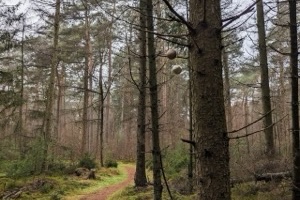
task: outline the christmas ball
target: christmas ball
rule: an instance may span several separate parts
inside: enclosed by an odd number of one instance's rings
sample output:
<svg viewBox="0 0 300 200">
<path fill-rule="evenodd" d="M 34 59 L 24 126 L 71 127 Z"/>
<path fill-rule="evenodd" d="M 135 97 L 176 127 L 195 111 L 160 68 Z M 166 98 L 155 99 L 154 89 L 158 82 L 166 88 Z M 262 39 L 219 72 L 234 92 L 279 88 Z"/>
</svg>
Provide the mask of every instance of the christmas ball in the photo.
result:
<svg viewBox="0 0 300 200">
<path fill-rule="evenodd" d="M 172 67 L 172 71 L 173 73 L 178 75 L 179 74 L 182 72 L 182 69 L 180 65 L 173 65 Z"/>
<path fill-rule="evenodd" d="M 167 54 L 165 54 L 167 58 L 171 59 L 171 60 L 176 58 L 177 53 L 176 52 L 174 49 L 170 49 L 165 53 Z"/>
</svg>

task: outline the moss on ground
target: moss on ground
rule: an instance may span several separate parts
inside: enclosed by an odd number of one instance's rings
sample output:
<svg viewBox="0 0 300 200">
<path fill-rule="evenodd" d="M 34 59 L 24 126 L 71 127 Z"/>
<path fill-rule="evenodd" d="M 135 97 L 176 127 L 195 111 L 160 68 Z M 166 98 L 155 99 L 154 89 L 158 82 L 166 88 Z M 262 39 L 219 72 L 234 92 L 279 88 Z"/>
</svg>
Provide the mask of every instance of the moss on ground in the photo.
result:
<svg viewBox="0 0 300 200">
<path fill-rule="evenodd" d="M 43 175 L 31 177 L 21 178 L 15 179 L 4 177 L 0 177 L 0 196 L 6 192 L 23 188 L 27 187 L 35 181 L 40 180 L 45 181 L 46 184 L 42 184 L 40 187 L 29 190 L 25 190 L 22 193 L 20 198 L 26 200 L 37 199 L 44 200 L 51 199 L 49 200 L 70 199 L 74 200 L 79 198 L 83 195 L 91 193 L 96 191 L 103 187 L 114 184 L 123 180 L 127 177 L 124 168 L 124 164 L 120 164 L 118 168 L 102 168 L 96 171 L 96 180 L 87 179 L 84 177 L 78 177 L 74 175 Z"/>
<path fill-rule="evenodd" d="M 291 181 L 283 181 L 279 183 L 273 182 L 264 183 L 266 182 L 260 182 L 256 183 L 252 182 L 239 184 L 235 185 L 232 189 L 232 200 L 287 200 L 291 199 Z M 123 190 L 116 193 L 108 200 L 148 200 L 153 199 L 153 187 L 149 186 L 145 188 L 138 188 L 130 186 Z M 172 191 L 173 199 L 178 200 L 192 200 L 197 199 L 196 194 L 192 195 L 181 195 L 175 192 L 177 191 Z M 163 199 L 170 199 L 164 188 Z"/>
</svg>

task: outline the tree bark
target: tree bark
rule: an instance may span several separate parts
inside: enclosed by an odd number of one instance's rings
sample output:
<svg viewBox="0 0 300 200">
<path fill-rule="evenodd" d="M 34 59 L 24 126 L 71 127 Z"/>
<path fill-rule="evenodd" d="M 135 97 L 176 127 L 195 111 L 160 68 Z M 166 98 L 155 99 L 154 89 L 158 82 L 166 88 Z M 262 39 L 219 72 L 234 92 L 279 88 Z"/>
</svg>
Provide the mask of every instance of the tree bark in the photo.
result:
<svg viewBox="0 0 300 200">
<path fill-rule="evenodd" d="M 24 46 L 25 28 L 25 23 L 23 19 L 22 39 L 21 48 L 21 62 L 20 71 L 21 75 L 20 86 L 20 98 L 22 102 L 19 108 L 18 134 L 19 134 L 18 143 L 20 154 L 20 158 L 23 159 L 25 155 L 24 154 L 24 142 L 23 123 L 23 110 L 24 92 L 24 66 L 25 68 L 24 61 Z"/>
<path fill-rule="evenodd" d="M 43 123 L 43 147 L 44 151 L 42 167 L 43 172 L 48 170 L 48 165 L 47 161 L 49 144 L 51 137 L 51 133 L 53 126 L 52 117 L 53 119 L 53 114 L 55 83 L 55 73 L 57 69 L 58 59 L 58 54 L 57 50 L 58 42 L 59 24 L 60 20 L 60 8 L 61 2 L 60 0 L 56 0 L 55 9 L 54 27 L 53 48 L 51 64 L 50 75 L 47 92 L 46 97 L 47 101 L 46 102 L 46 106 L 45 117 Z"/>
<path fill-rule="evenodd" d="M 139 187 L 143 187 L 147 185 L 147 182 L 145 166 L 145 128 L 146 106 L 146 61 L 147 63 L 146 54 L 147 49 L 146 44 L 146 13 L 147 5 L 145 0 L 140 0 L 140 27 L 141 29 L 139 33 L 139 46 L 140 50 L 139 52 L 140 58 L 139 62 L 140 66 L 139 75 L 139 98 L 137 118 L 137 146 L 136 163 L 135 182 L 135 186 Z"/>
<path fill-rule="evenodd" d="M 246 128 L 245 129 L 245 133 L 243 134 L 248 135 L 249 133 L 249 127 L 246 127 L 249 123 L 249 116 L 248 101 L 248 93 L 246 90 L 244 93 L 244 101 L 243 105 L 244 109 L 244 125 Z M 250 153 L 250 149 L 249 138 L 247 137 L 245 138 L 246 140 L 247 152 L 249 156 Z"/>
<path fill-rule="evenodd" d="M 99 97 L 98 114 L 97 133 L 98 133 L 97 138 L 97 144 L 96 146 L 98 147 L 97 150 L 99 149 L 100 161 L 100 166 L 103 167 L 104 165 L 104 143 L 104 104 L 104 99 L 103 82 L 102 67 L 102 63 L 100 63 L 99 76 L 99 94 L 98 99 Z M 99 147 L 97 146 L 99 145 Z M 98 143 L 99 141 L 99 144 Z"/>
<path fill-rule="evenodd" d="M 147 0 L 147 26 L 148 32 L 147 36 L 148 48 L 149 82 L 151 110 L 152 128 L 151 126 L 152 132 L 152 140 L 153 170 L 154 192 L 154 200 L 158 200 L 162 199 L 162 189 L 163 189 L 161 181 L 161 165 L 160 158 L 161 154 L 160 149 L 159 126 L 158 103 L 158 89 L 156 71 L 157 73 L 156 66 L 156 62 L 154 34 L 153 35 L 154 30 L 153 15 L 153 4 L 152 0 Z"/>
<path fill-rule="evenodd" d="M 190 62 L 190 58 L 188 61 L 189 77 L 189 82 L 188 80 L 189 88 L 189 140 L 192 141 L 194 140 L 193 127 L 193 112 L 192 93 L 192 83 L 191 79 L 192 73 Z M 194 174 L 193 175 L 194 168 L 194 164 L 193 166 L 194 160 L 194 145 L 195 144 L 191 143 L 189 145 L 189 159 L 188 170 L 189 188 L 189 193 L 192 194 L 194 186 L 193 185 L 193 180 Z"/>
<path fill-rule="evenodd" d="M 227 119 L 227 130 L 230 131 L 232 130 L 232 115 L 231 102 L 230 85 L 229 74 L 228 57 L 228 53 L 223 49 L 222 55 L 224 75 L 224 84 L 225 102 L 225 108 Z"/>
<path fill-rule="evenodd" d="M 220 0 L 202 1 L 194 0 L 190 0 L 190 23 L 193 28 L 190 32 L 190 56 L 192 71 L 192 89 L 193 111 L 193 118 L 195 142 L 196 168 L 196 174 L 197 186 L 199 189 L 199 194 L 198 199 L 205 200 L 230 200 L 230 183 L 229 160 L 229 141 L 227 137 L 226 122 L 224 102 L 221 54 L 222 49 L 221 38 L 221 17 Z"/>
<path fill-rule="evenodd" d="M 111 109 L 111 93 L 110 89 L 112 84 L 112 50 L 113 32 L 113 23 L 114 19 L 112 16 L 111 20 L 111 24 L 109 28 L 108 43 L 108 81 L 106 99 L 106 114 L 105 118 L 106 122 L 105 139 L 106 141 L 104 142 L 108 143 L 109 136 L 113 139 L 114 139 L 114 135 L 112 135 L 113 131 L 111 129 L 110 111 Z M 113 13 L 115 13 L 116 1 L 117 0 L 114 0 L 113 3 Z"/>
<path fill-rule="evenodd" d="M 88 1 L 84 1 L 85 11 L 85 63 L 84 72 L 83 83 L 84 81 L 83 88 L 84 92 L 83 103 L 82 125 L 82 139 L 81 152 L 82 154 L 89 153 L 89 149 L 88 147 L 90 138 L 89 131 L 89 122 L 88 124 L 89 111 L 88 106 L 90 97 L 89 96 L 89 81 L 92 71 L 92 53 L 91 49 L 90 32 L 89 12 L 89 8 Z"/>
<path fill-rule="evenodd" d="M 64 65 L 63 64 L 59 73 L 57 69 L 57 85 L 58 85 L 56 109 L 56 131 L 55 138 L 56 142 L 60 142 L 62 138 L 62 135 L 65 131 L 65 126 L 66 120 L 65 115 L 61 116 L 61 111 L 65 109 L 65 94 L 66 90 L 65 86 L 66 76 L 66 70 Z"/>
<path fill-rule="evenodd" d="M 289 7 L 290 29 L 290 42 L 291 52 L 290 57 L 291 79 L 291 84 L 292 90 L 291 95 L 292 123 L 293 145 L 294 170 L 293 173 L 293 200 L 297 200 L 300 199 L 300 159 L 299 136 L 299 109 L 298 86 L 298 58 L 297 25 L 297 13 L 296 0 L 290 0 L 289 3 Z"/>
<path fill-rule="evenodd" d="M 270 156 L 274 155 L 275 151 L 274 146 L 272 119 L 271 106 L 271 101 L 269 84 L 268 63 L 267 54 L 266 43 L 265 26 L 264 17 L 263 4 L 263 0 L 261 0 L 257 2 L 257 25 L 258 29 L 259 51 L 259 55 L 261 74 L 261 88 L 262 100 L 263 114 L 266 115 L 263 121 L 264 123 L 264 127 L 270 127 L 265 129 L 264 134 L 265 132 L 266 148 L 266 155 Z"/>
</svg>

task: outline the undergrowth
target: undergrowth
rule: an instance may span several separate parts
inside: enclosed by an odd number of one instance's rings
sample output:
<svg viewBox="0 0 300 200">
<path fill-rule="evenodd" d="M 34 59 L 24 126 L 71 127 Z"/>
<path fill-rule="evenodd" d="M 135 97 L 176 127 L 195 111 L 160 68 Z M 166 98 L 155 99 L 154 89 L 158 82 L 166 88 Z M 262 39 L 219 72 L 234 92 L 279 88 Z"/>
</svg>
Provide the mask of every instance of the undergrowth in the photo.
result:
<svg viewBox="0 0 300 200">
<path fill-rule="evenodd" d="M 123 171 L 123 164 L 118 168 L 101 168 L 96 171 L 96 180 L 90 180 L 85 177 L 79 177 L 73 174 L 61 174 L 63 173 L 54 174 L 50 173 L 31 176 L 17 177 L 0 177 L 0 196 L 3 196 L 5 193 L 23 188 L 23 191 L 20 198 L 25 200 L 38 199 L 48 199 L 52 200 L 67 199 L 80 199 L 80 195 L 88 194 L 108 185 L 114 184 L 123 180 L 126 175 Z M 44 183 L 34 187 L 31 187 L 31 185 L 36 185 L 34 183 L 39 181 Z"/>
<path fill-rule="evenodd" d="M 239 184 L 235 185 L 236 186 L 232 188 L 232 200 L 287 200 L 291 199 L 291 182 L 286 180 L 283 181 L 279 183 L 271 181 L 272 182 L 256 182 L 258 183 L 252 182 Z"/>
<path fill-rule="evenodd" d="M 266 183 L 262 182 L 263 183 L 256 183 L 252 182 L 248 183 L 238 184 L 232 188 L 231 193 L 232 191 L 231 199 L 234 200 L 287 200 L 291 199 L 291 186 L 289 181 L 283 181 L 280 183 L 270 182 Z M 129 186 L 123 190 L 116 193 L 108 199 L 111 200 L 148 200 L 153 199 L 153 187 L 149 186 L 145 188 L 137 188 L 133 186 Z M 183 195 L 179 194 L 172 190 L 172 195 L 174 200 L 193 200 L 197 199 L 197 194 L 195 193 L 191 195 Z M 163 194 L 163 199 L 170 199 L 165 188 L 164 187 Z"/>
</svg>

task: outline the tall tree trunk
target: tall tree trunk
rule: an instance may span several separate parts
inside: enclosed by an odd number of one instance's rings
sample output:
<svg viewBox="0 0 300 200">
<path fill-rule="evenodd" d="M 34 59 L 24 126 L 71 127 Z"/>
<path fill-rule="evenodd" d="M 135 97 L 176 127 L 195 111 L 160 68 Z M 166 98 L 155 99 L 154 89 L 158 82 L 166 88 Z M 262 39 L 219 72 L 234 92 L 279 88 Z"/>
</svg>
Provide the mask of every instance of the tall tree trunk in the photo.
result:
<svg viewBox="0 0 300 200">
<path fill-rule="evenodd" d="M 191 78 L 192 76 L 192 72 L 190 63 L 190 59 L 188 60 L 189 76 L 189 82 L 188 80 L 189 86 L 189 140 L 192 141 L 194 140 L 193 127 L 193 113 L 192 94 L 192 82 Z M 193 191 L 194 186 L 193 185 L 193 172 L 194 164 L 193 166 L 194 160 L 194 148 L 192 143 L 190 144 L 189 145 L 189 159 L 188 170 L 189 188 L 189 193 L 191 194 Z"/>
<path fill-rule="evenodd" d="M 104 158 L 103 154 L 104 148 L 104 140 L 103 142 L 104 134 L 104 101 L 103 84 L 103 80 L 102 69 L 103 71 L 102 65 L 102 61 L 100 62 L 99 77 L 99 86 L 98 84 L 99 90 L 99 94 L 98 99 L 99 97 L 98 114 L 97 133 L 97 142 L 96 147 L 98 152 L 99 149 L 100 162 L 100 166 L 103 167 L 104 165 Z"/>
<path fill-rule="evenodd" d="M 111 134 L 112 132 L 111 127 L 110 112 L 111 94 L 110 90 L 112 83 L 112 50 L 113 28 L 113 24 L 114 18 L 112 17 L 109 31 L 108 42 L 108 82 L 106 98 L 106 117 L 105 115 L 106 125 L 105 142 L 108 143 L 109 133 L 113 139 L 114 137 L 115 136 Z M 113 9 L 112 13 L 115 13 L 116 0 L 114 0 L 113 3 Z"/>
<path fill-rule="evenodd" d="M 292 91 L 291 95 L 292 104 L 291 102 L 292 114 L 292 122 L 293 144 L 293 152 L 294 163 L 293 186 L 293 200 L 297 200 L 300 199 L 300 157 L 299 134 L 299 109 L 298 86 L 298 58 L 297 25 L 297 13 L 296 0 L 290 0 L 289 3 L 290 30 L 290 40 L 291 52 L 290 57 L 291 77 Z"/>
<path fill-rule="evenodd" d="M 192 72 L 190 58 L 190 51 L 188 51 L 189 58 L 187 62 L 188 62 L 188 72 L 189 78 L 188 82 L 189 100 L 189 112 L 188 110 L 189 116 L 189 140 L 192 141 L 194 140 L 193 127 L 193 111 L 192 92 Z M 189 155 L 188 174 L 189 186 L 188 184 L 189 193 L 192 194 L 194 189 L 194 180 L 193 182 L 194 176 L 194 147 L 192 143 L 190 143 L 189 146 Z M 189 19 L 189 3 L 190 2 L 186 1 L 186 5 L 187 19 Z"/>
<path fill-rule="evenodd" d="M 146 61 L 147 63 L 146 54 L 147 49 L 146 44 L 146 12 L 147 6 L 145 0 L 140 0 L 140 27 L 141 29 L 139 33 L 139 47 L 140 51 L 139 52 L 140 58 L 139 63 L 140 67 L 139 74 L 139 88 L 138 86 L 139 94 L 139 98 L 137 118 L 137 144 L 136 163 L 135 182 L 135 186 L 139 187 L 143 187 L 147 185 L 147 182 L 145 166 L 145 128 L 146 106 Z"/>
<path fill-rule="evenodd" d="M 245 91 L 244 96 L 244 101 L 243 105 L 244 109 L 244 117 L 245 115 L 244 122 L 244 126 L 246 127 L 245 129 L 245 135 L 248 135 L 249 133 L 249 128 L 245 126 L 247 126 L 249 123 L 249 116 L 248 101 L 248 93 L 249 92 Z M 249 156 L 250 153 L 250 149 L 249 138 L 247 137 L 245 138 L 246 140 L 247 152 Z"/>
<path fill-rule="evenodd" d="M 23 20 L 22 38 L 21 51 L 21 67 L 20 71 L 21 75 L 20 86 L 20 98 L 22 102 L 24 99 L 24 66 L 25 68 L 24 61 L 24 48 L 25 30 L 25 20 Z M 19 108 L 19 120 L 18 125 L 19 141 L 20 159 L 24 158 L 24 146 L 25 142 L 24 140 L 23 123 L 23 103 L 22 103 Z"/>
<path fill-rule="evenodd" d="M 17 129 L 19 135 L 18 142 L 19 149 L 20 153 L 20 158 L 23 159 L 24 157 L 24 140 L 23 123 L 23 103 L 19 107 L 18 131 Z M 20 98 L 22 102 L 23 102 L 24 99 L 24 46 L 25 28 L 25 20 L 23 20 L 22 38 L 21 49 L 21 66 L 20 71 L 21 75 L 20 86 Z"/>
<path fill-rule="evenodd" d="M 45 117 L 43 123 L 43 147 L 44 153 L 43 157 L 42 170 L 47 172 L 48 168 L 47 158 L 48 156 L 49 144 L 51 137 L 51 133 L 53 126 L 52 117 L 53 119 L 53 111 L 55 88 L 55 78 L 58 61 L 58 54 L 57 50 L 58 42 L 59 24 L 60 20 L 60 10 L 61 2 L 60 0 L 56 0 L 55 9 L 54 27 L 53 48 L 51 64 L 51 68 L 50 75 L 46 97 L 47 101 L 46 102 L 46 106 Z"/>
<path fill-rule="evenodd" d="M 130 155 L 132 156 L 133 151 L 131 143 L 132 135 L 131 137 L 132 130 L 131 132 L 132 126 L 132 118 L 133 118 L 131 113 L 132 103 L 134 101 L 132 97 L 133 97 L 131 86 L 130 86 L 128 81 L 127 80 L 123 86 L 124 87 L 123 91 L 124 93 L 123 98 L 124 102 L 125 120 L 122 124 L 124 125 L 123 134 L 127 135 L 126 139 L 125 144 L 128 147 L 126 152 L 124 152 L 127 159 L 130 159 Z M 133 66 L 133 61 L 131 53 L 131 48 L 133 33 L 133 26 L 130 26 L 129 31 L 129 35 L 126 34 L 125 38 L 126 42 L 127 51 L 128 59 L 128 68 L 125 69 L 124 73 L 128 75 L 128 74 L 132 73 Z"/>
<path fill-rule="evenodd" d="M 261 74 L 261 88 L 262 100 L 263 114 L 266 115 L 263 121 L 264 121 L 265 134 L 266 146 L 266 153 L 269 157 L 270 156 L 274 155 L 275 151 L 274 146 L 272 119 L 271 106 L 271 101 L 269 84 L 268 65 L 267 54 L 266 43 L 265 28 L 264 15 L 263 4 L 263 0 L 261 0 L 257 2 L 257 25 L 258 29 L 259 51 L 259 55 Z"/>
<path fill-rule="evenodd" d="M 229 74 L 228 57 L 228 53 L 223 48 L 223 55 L 222 55 L 224 75 L 224 84 L 225 102 L 225 107 L 227 122 L 227 130 L 230 131 L 232 130 L 232 115 L 231 102 L 230 85 Z"/>
<path fill-rule="evenodd" d="M 156 62 L 154 34 L 153 35 L 154 30 L 153 13 L 153 4 L 152 0 L 147 0 L 147 24 L 148 32 L 147 36 L 148 48 L 149 82 L 151 110 L 152 128 L 151 126 L 152 132 L 152 140 L 153 170 L 154 192 L 154 200 L 159 200 L 162 198 L 162 194 L 161 171 L 161 164 L 160 160 L 161 156 L 160 148 L 159 127 L 158 103 L 158 89 L 156 73 L 157 72 L 156 67 Z"/>
<path fill-rule="evenodd" d="M 89 153 L 89 142 L 90 138 L 89 131 L 89 118 L 88 120 L 89 115 L 89 111 L 88 106 L 90 98 L 89 91 L 89 82 L 92 71 L 92 54 L 91 47 L 90 34 L 89 9 L 89 5 L 88 1 L 84 1 L 85 11 L 85 57 L 84 78 L 84 83 L 83 87 L 84 92 L 83 103 L 83 107 L 82 124 L 83 122 L 82 129 L 82 141 L 81 152 L 82 154 Z"/>
<path fill-rule="evenodd" d="M 222 49 L 221 38 L 221 17 L 220 0 L 202 1 L 194 0 L 190 0 L 190 23 L 193 28 L 190 32 L 191 41 L 190 48 L 190 55 L 192 74 L 192 92 L 194 135 L 195 139 L 196 173 L 197 186 L 199 190 L 199 194 L 198 199 L 205 200 L 230 200 L 230 182 L 229 159 L 229 141 L 227 137 L 226 122 L 224 102 L 221 54 Z"/>
<path fill-rule="evenodd" d="M 56 142 L 60 142 L 62 138 L 62 133 L 64 133 L 65 123 L 65 115 L 61 116 L 61 111 L 64 110 L 65 106 L 65 76 L 66 74 L 64 65 L 63 64 L 59 73 L 57 69 L 56 71 L 57 75 L 57 85 L 58 85 L 56 109 L 56 131 L 55 138 Z"/>
</svg>

